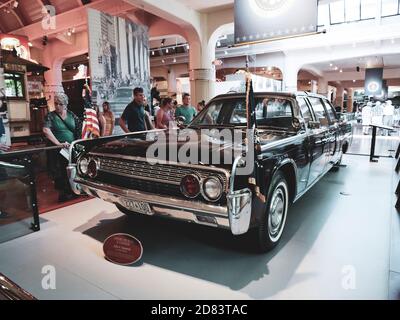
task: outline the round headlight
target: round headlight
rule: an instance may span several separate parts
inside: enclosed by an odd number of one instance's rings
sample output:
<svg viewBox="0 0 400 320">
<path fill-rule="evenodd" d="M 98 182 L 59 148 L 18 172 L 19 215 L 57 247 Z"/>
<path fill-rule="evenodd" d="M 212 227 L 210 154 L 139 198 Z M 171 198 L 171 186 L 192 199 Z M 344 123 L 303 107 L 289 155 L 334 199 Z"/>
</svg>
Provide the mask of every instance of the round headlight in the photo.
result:
<svg viewBox="0 0 400 320">
<path fill-rule="evenodd" d="M 78 167 L 81 174 L 86 175 L 88 171 L 88 167 L 89 161 L 87 158 L 82 158 L 79 162 Z"/>
<path fill-rule="evenodd" d="M 99 167 L 97 161 L 91 159 L 88 164 L 87 173 L 90 178 L 95 178 L 97 176 Z"/>
<path fill-rule="evenodd" d="M 182 179 L 180 187 L 181 191 L 185 196 L 189 198 L 193 198 L 197 197 L 200 193 L 200 183 L 198 178 L 194 175 L 187 175 Z"/>
<path fill-rule="evenodd" d="M 203 184 L 203 194 L 206 199 L 206 200 L 213 201 L 218 201 L 221 196 L 223 192 L 223 189 L 222 184 L 218 178 L 212 177 L 206 179 Z"/>
</svg>

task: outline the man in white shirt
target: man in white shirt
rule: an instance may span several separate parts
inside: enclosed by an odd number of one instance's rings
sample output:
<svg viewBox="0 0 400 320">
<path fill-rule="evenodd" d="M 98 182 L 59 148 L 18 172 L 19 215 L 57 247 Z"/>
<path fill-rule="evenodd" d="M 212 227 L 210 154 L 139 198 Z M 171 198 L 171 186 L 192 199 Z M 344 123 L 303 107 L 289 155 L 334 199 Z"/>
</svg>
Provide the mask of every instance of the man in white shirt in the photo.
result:
<svg viewBox="0 0 400 320">
<path fill-rule="evenodd" d="M 383 111 L 383 124 L 386 126 L 391 127 L 393 126 L 394 114 L 394 107 L 391 100 L 388 100 L 385 105 L 385 107 Z M 385 130 L 383 134 L 386 135 L 386 131 L 390 137 L 391 133 L 387 130 Z"/>
</svg>

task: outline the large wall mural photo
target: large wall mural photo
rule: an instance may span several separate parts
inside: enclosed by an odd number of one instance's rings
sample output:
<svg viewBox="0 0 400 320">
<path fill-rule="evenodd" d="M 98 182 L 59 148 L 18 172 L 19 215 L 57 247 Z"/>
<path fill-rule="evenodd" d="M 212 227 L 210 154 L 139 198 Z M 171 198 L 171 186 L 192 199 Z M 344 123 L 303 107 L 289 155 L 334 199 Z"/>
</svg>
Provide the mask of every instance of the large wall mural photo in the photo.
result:
<svg viewBox="0 0 400 320">
<path fill-rule="evenodd" d="M 88 9 L 89 50 L 91 73 L 92 95 L 93 101 L 100 105 L 105 101 L 110 102 L 111 108 L 118 120 L 125 108 L 132 100 L 132 92 L 134 87 L 143 87 L 146 96 L 150 96 L 150 74 L 149 47 L 148 27 L 136 24 L 123 18 L 115 17 L 93 9 Z"/>
</svg>

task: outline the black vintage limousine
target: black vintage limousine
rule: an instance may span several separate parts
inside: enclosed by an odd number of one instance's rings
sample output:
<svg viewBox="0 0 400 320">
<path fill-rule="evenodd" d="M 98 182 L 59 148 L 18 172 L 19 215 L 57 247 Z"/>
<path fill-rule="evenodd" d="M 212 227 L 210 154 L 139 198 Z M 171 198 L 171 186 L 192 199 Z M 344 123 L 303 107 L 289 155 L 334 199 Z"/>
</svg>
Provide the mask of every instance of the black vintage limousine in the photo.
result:
<svg viewBox="0 0 400 320">
<path fill-rule="evenodd" d="M 228 229 L 235 235 L 248 234 L 257 249 L 264 253 L 274 247 L 281 238 L 285 225 L 289 204 L 298 200 L 331 169 L 338 169 L 343 155 L 347 151 L 352 139 L 352 125 L 339 117 L 331 103 L 323 96 L 301 92 L 291 93 L 258 93 L 254 95 L 252 112 L 253 126 L 249 126 L 249 104 L 245 94 L 232 94 L 217 96 L 195 118 L 187 128 L 166 131 L 157 130 L 89 141 L 77 141 L 71 147 L 71 157 L 68 171 L 72 188 L 76 194 L 89 194 L 115 204 L 126 215 L 138 214 L 153 215 L 177 219 L 204 225 Z M 196 149 L 198 155 L 209 154 L 211 158 L 224 152 L 234 150 L 231 155 L 218 162 L 200 160 L 196 162 L 173 158 L 168 151 L 173 148 L 187 156 Z M 150 159 L 148 150 L 156 144 L 166 147 L 167 158 L 156 163 Z M 228 132 L 233 131 L 241 133 L 240 139 L 220 138 L 221 131 Z M 196 143 L 188 143 L 187 135 L 189 131 L 199 138 Z M 253 168 L 246 173 L 245 167 Z"/>
</svg>

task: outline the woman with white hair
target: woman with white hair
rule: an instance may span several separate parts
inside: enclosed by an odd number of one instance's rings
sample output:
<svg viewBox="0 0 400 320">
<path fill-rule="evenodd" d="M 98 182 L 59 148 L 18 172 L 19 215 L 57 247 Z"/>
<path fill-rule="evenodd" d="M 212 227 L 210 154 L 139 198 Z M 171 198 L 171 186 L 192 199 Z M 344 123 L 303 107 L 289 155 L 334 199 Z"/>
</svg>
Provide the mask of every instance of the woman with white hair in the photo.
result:
<svg viewBox="0 0 400 320">
<path fill-rule="evenodd" d="M 51 145 L 58 146 L 65 148 L 69 148 L 70 144 L 75 140 L 80 139 L 82 127 L 81 122 L 75 114 L 67 109 L 68 101 L 67 95 L 63 93 L 56 93 L 54 97 L 54 104 L 55 110 L 47 115 L 44 126 L 43 131 Z M 57 151 L 49 153 L 49 158 L 50 171 L 52 174 L 55 181 L 55 186 L 59 193 L 59 201 L 62 202 L 70 199 L 74 196 L 70 188 L 66 170 L 68 163 L 68 161 Z"/>
<path fill-rule="evenodd" d="M 368 135 L 369 134 L 369 130 L 372 118 L 372 102 L 368 102 L 366 106 L 362 109 L 362 117 L 363 133 L 364 135 Z"/>
</svg>

